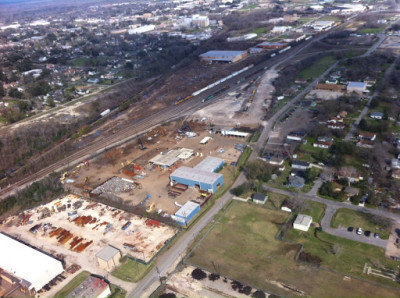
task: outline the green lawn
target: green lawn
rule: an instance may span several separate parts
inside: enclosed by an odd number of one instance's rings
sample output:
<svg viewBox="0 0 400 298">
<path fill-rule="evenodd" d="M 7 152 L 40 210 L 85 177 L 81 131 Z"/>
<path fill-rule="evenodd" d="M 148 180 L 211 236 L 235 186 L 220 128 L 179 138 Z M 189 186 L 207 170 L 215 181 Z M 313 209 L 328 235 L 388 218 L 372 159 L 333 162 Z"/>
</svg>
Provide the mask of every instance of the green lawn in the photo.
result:
<svg viewBox="0 0 400 298">
<path fill-rule="evenodd" d="M 110 285 L 111 291 L 111 295 L 108 297 L 117 298 L 124 298 L 126 296 L 127 292 L 127 291 L 113 284 Z"/>
<path fill-rule="evenodd" d="M 385 27 L 380 27 L 376 28 L 363 28 L 358 30 L 357 33 L 362 34 L 376 34 L 382 31 Z"/>
<path fill-rule="evenodd" d="M 280 210 L 280 208 L 285 199 L 286 199 L 289 197 L 287 196 L 275 193 L 269 192 L 268 195 L 268 199 L 266 203 L 266 206 L 270 208 Z"/>
<path fill-rule="evenodd" d="M 261 35 L 268 32 L 267 28 L 263 27 L 258 28 L 254 29 L 251 33 L 254 33 L 258 35 Z"/>
<path fill-rule="evenodd" d="M 143 278 L 153 267 L 154 266 L 154 262 L 149 265 L 145 265 L 141 263 L 136 262 L 131 259 L 127 258 L 127 260 L 121 265 L 115 269 L 112 273 L 112 275 L 122 280 L 130 282 L 137 282 Z"/>
<path fill-rule="evenodd" d="M 92 274 L 91 273 L 87 271 L 82 271 L 75 277 L 55 295 L 55 297 L 60 298 L 66 297 L 70 292 L 71 292 L 79 285 L 88 277 Z"/>
<path fill-rule="evenodd" d="M 313 218 L 313 222 L 315 222 L 319 223 L 321 220 L 325 212 L 326 205 L 322 203 L 310 201 L 306 201 L 303 208 L 305 208 L 300 212 L 303 214 L 309 215 Z"/>
<path fill-rule="evenodd" d="M 315 61 L 313 64 L 306 68 L 301 71 L 299 75 L 300 78 L 308 80 L 312 80 L 316 78 L 329 68 L 335 61 L 335 57 L 331 55 L 327 55 Z"/>
<path fill-rule="evenodd" d="M 339 226 L 346 227 L 352 226 L 355 228 L 361 227 L 364 231 L 368 230 L 373 233 L 377 232 L 380 236 L 380 238 L 385 239 L 389 238 L 391 228 L 382 226 L 383 225 L 378 225 L 371 221 L 369 214 L 353 210 L 342 208 L 340 208 L 335 214 L 330 225 L 334 228 L 338 228 Z"/>
<path fill-rule="evenodd" d="M 300 248 L 299 244 L 289 243 L 276 239 L 276 235 L 290 215 L 288 213 L 242 202 L 235 201 L 226 209 L 226 213 L 220 214 L 214 222 L 209 224 L 197 239 L 195 249 L 190 252 L 187 263 L 218 273 L 276 294 L 280 296 L 309 296 L 316 297 L 331 296 L 342 297 L 346 296 L 361 297 L 372 296 L 399 297 L 399 291 L 370 283 L 364 280 L 354 279 L 345 282 L 342 274 L 323 269 L 319 269 L 296 262 L 295 258 Z M 354 266 L 358 266 L 362 261 L 370 261 L 376 258 L 386 265 L 396 264 L 388 259 L 384 258 L 383 250 L 368 246 L 355 243 L 356 253 L 347 254 L 347 249 L 341 256 L 339 265 L 333 263 L 333 267 L 346 269 L 351 258 L 358 257 Z M 321 208 L 314 205 L 308 210 L 318 218 Z M 327 258 L 326 265 L 332 265 L 332 257 Z M 397 286 L 392 281 L 390 285 Z M 303 233 L 307 235 L 312 235 L 312 233 Z"/>
<path fill-rule="evenodd" d="M 246 147 L 242 153 L 237 163 L 236 167 L 238 171 L 241 171 L 242 168 L 246 163 L 252 152 L 252 148 L 250 147 Z"/>
</svg>

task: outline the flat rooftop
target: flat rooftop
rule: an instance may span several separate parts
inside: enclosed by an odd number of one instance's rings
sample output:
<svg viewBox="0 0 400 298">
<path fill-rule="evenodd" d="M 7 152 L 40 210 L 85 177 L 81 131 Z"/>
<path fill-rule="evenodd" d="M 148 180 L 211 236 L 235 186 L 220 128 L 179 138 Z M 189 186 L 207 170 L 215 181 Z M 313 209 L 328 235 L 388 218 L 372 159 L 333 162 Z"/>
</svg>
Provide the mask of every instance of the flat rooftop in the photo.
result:
<svg viewBox="0 0 400 298">
<path fill-rule="evenodd" d="M 220 158 L 216 157 L 209 156 L 204 159 L 198 164 L 194 167 L 196 169 L 209 172 L 213 172 L 219 168 L 224 164 L 224 160 Z"/>
<path fill-rule="evenodd" d="M 201 205 L 199 204 L 191 201 L 187 201 L 175 214 L 175 216 L 182 217 L 180 218 L 185 218 L 189 215 L 197 208 Z"/>
<path fill-rule="evenodd" d="M 174 171 L 170 176 L 172 177 L 176 177 L 190 180 L 203 183 L 212 184 L 221 177 L 222 177 L 222 174 L 201 170 L 184 166 L 182 166 Z"/>
</svg>

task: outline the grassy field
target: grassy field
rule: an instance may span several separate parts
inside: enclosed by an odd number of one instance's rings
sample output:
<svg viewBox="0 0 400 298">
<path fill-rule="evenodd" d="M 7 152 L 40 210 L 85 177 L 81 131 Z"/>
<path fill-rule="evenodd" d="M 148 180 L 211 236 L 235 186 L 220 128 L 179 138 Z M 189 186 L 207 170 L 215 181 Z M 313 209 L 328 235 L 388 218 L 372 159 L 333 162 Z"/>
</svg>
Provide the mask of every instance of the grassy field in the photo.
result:
<svg viewBox="0 0 400 298">
<path fill-rule="evenodd" d="M 380 27 L 376 28 L 363 28 L 358 30 L 357 33 L 362 34 L 376 34 L 382 31 L 385 27 Z"/>
<path fill-rule="evenodd" d="M 313 222 L 315 222 L 319 223 L 321 220 L 325 212 L 326 205 L 322 203 L 310 201 L 306 201 L 304 204 L 304 209 L 300 212 L 303 214 L 309 215 L 313 218 Z"/>
<path fill-rule="evenodd" d="M 236 201 L 230 204 L 230 206 L 222 217 L 214 224 L 210 224 L 204 229 L 210 233 L 202 232 L 199 239 L 202 239 L 190 254 L 187 262 L 229 277 L 276 294 L 282 296 L 312 296 L 317 297 L 333 295 L 339 297 L 376 296 L 399 297 L 398 291 L 353 278 L 349 281 L 343 281 L 343 275 L 326 270 L 304 265 L 296 262 L 295 257 L 300 247 L 299 245 L 280 241 L 275 237 L 288 217 L 288 213 Z M 365 256 L 366 261 L 369 256 L 379 256 L 384 263 L 383 251 L 376 250 Z M 369 252 L 370 246 L 358 248 L 357 245 L 358 258 L 363 258 L 362 248 Z M 317 207 L 309 209 L 318 216 Z M 343 259 L 348 256 L 343 252 Z M 348 258 L 346 263 L 350 263 Z"/>
<path fill-rule="evenodd" d="M 124 290 L 117 286 L 113 284 L 110 285 L 111 293 L 110 297 L 115 298 L 122 298 L 126 296 L 127 292 L 128 291 Z"/>
<path fill-rule="evenodd" d="M 317 60 L 311 65 L 300 72 L 300 78 L 308 80 L 312 80 L 316 78 L 320 75 L 327 69 L 335 62 L 335 58 L 331 55 L 327 55 Z"/>
<path fill-rule="evenodd" d="M 65 297 L 71 292 L 79 285 L 88 277 L 92 274 L 91 273 L 87 271 L 82 271 L 75 277 L 65 286 L 56 294 L 56 297 L 61 298 Z"/>
<path fill-rule="evenodd" d="M 258 28 L 254 29 L 251 33 L 254 33 L 258 35 L 261 35 L 268 32 L 267 28 L 263 27 Z"/>
<path fill-rule="evenodd" d="M 395 286 L 399 287 L 398 294 L 400 297 L 400 285 L 390 280 L 370 275 L 363 274 L 363 271 L 365 263 L 372 264 L 394 270 L 398 270 L 398 264 L 394 261 L 385 257 L 385 253 L 384 249 L 363 243 L 338 237 L 322 232 L 318 232 L 319 239 L 315 237 L 313 231 L 303 232 L 296 230 L 290 230 L 287 236 L 288 239 L 304 244 L 304 251 L 322 259 L 322 266 L 331 268 L 349 275 L 365 278 L 390 286 Z M 333 251 L 333 245 L 339 246 L 339 253 L 335 254 Z M 375 295 L 371 292 L 369 296 L 378 296 L 382 297 L 385 295 L 375 292 Z"/>
<path fill-rule="evenodd" d="M 115 269 L 112 273 L 112 275 L 122 280 L 130 282 L 136 282 L 140 280 L 153 268 L 154 264 L 154 263 L 149 264 L 151 265 L 145 265 L 141 263 L 136 262 L 128 258 L 124 263 Z"/>
<path fill-rule="evenodd" d="M 375 224 L 369 219 L 369 215 L 365 213 L 360 212 L 353 210 L 343 208 L 339 208 L 333 218 L 331 224 L 332 228 L 337 228 L 340 226 L 347 227 L 352 226 L 356 228 L 361 227 L 364 231 L 368 230 L 373 233 L 377 232 L 380 236 L 380 238 L 384 239 L 388 239 L 390 234 L 390 228 L 385 228 L 381 226 Z"/>
</svg>

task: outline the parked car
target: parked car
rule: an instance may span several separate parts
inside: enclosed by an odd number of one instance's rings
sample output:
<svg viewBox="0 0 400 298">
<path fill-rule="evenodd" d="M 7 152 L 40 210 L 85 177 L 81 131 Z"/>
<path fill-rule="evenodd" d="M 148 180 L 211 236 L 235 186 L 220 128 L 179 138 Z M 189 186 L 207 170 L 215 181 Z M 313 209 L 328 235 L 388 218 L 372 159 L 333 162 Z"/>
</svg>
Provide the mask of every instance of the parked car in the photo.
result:
<svg viewBox="0 0 400 298">
<path fill-rule="evenodd" d="M 362 235 L 363 232 L 361 228 L 357 228 L 356 233 L 358 235 Z"/>
<path fill-rule="evenodd" d="M 352 232 L 354 229 L 354 227 L 348 227 L 347 231 L 350 232 Z"/>
<path fill-rule="evenodd" d="M 379 234 L 378 233 L 374 233 L 374 238 L 380 238 Z"/>
<path fill-rule="evenodd" d="M 371 232 L 369 231 L 365 231 L 364 235 L 367 237 L 369 237 L 371 234 Z"/>
</svg>

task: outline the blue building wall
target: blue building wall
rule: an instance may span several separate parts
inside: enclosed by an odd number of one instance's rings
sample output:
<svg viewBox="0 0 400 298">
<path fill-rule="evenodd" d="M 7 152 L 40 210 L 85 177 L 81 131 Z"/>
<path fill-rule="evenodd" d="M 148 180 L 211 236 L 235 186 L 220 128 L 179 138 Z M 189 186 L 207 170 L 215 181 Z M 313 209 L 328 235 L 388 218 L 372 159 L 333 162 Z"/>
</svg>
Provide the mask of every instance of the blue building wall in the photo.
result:
<svg viewBox="0 0 400 298">
<path fill-rule="evenodd" d="M 186 224 L 190 222 L 193 218 L 200 210 L 200 205 L 197 205 L 199 206 L 195 208 L 190 214 L 186 216 L 186 220 L 185 218 L 181 216 L 177 216 L 177 217 L 182 218 L 186 221 Z M 178 224 L 185 225 L 184 222 L 176 221 Z"/>
<path fill-rule="evenodd" d="M 201 190 L 207 191 L 210 189 L 212 189 L 213 193 L 215 193 L 217 189 L 217 185 L 220 184 L 220 186 L 223 185 L 223 176 L 222 176 L 215 181 L 214 184 L 203 183 L 201 182 L 191 180 L 186 178 L 182 178 L 171 175 L 171 179 L 177 183 L 183 184 L 188 186 L 191 187 L 195 187 L 197 183 L 197 185 L 199 185 Z"/>
</svg>

